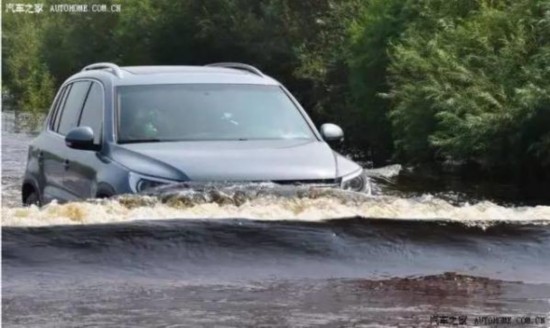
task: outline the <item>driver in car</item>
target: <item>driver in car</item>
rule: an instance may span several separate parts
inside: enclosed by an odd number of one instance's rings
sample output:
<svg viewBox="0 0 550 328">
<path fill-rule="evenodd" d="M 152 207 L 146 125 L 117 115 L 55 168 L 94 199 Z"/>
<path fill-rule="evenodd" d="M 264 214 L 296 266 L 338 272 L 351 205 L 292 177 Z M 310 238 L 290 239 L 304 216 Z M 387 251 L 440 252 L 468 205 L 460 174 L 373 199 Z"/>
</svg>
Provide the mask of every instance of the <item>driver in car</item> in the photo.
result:
<svg viewBox="0 0 550 328">
<path fill-rule="evenodd" d="M 159 136 L 158 121 L 156 117 L 156 111 L 147 109 L 142 107 L 135 107 L 137 108 L 128 109 L 122 112 L 125 114 L 123 122 L 127 125 L 122 130 L 124 135 L 120 137 L 125 140 L 131 141 L 156 139 Z"/>
</svg>

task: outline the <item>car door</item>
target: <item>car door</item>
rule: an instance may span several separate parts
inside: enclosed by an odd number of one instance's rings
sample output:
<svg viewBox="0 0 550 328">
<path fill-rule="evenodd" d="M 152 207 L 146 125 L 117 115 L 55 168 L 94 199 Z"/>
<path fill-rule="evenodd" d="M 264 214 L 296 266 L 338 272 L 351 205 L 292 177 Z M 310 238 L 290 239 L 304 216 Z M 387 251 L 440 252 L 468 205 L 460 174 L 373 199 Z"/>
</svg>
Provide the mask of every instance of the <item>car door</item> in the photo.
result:
<svg viewBox="0 0 550 328">
<path fill-rule="evenodd" d="M 63 201 L 69 201 L 78 199 L 77 195 L 73 192 L 74 188 L 71 186 L 75 182 L 67 175 L 70 164 L 68 159 L 69 153 L 69 149 L 65 144 L 65 135 L 72 129 L 77 126 L 82 108 L 91 83 L 90 81 L 78 81 L 71 83 L 64 100 L 63 106 L 59 109 L 51 129 L 55 139 L 50 142 L 51 165 L 53 173 L 51 176 L 55 179 L 55 188 L 52 188 L 52 192 L 44 193 L 45 194 L 53 194 L 52 197 Z"/>
<path fill-rule="evenodd" d="M 72 85 L 69 84 L 61 88 L 55 102 L 47 124 L 46 131 L 36 139 L 34 149 L 32 149 L 33 156 L 36 156 L 39 164 L 39 177 L 43 202 L 48 203 L 55 199 L 60 200 L 65 200 L 68 196 L 63 186 L 63 173 L 64 175 L 63 161 L 65 154 L 64 140 L 56 131 L 66 99 Z"/>
<path fill-rule="evenodd" d="M 67 158 L 68 164 L 65 179 L 67 180 L 66 184 L 72 194 L 76 197 L 84 199 L 94 197 L 97 189 L 96 182 L 96 175 L 98 169 L 102 164 L 99 153 L 91 150 L 82 150 L 67 148 Z M 79 116 L 78 125 L 80 127 L 86 126 L 91 128 L 94 133 L 94 143 L 100 146 L 102 139 L 103 107 L 104 100 L 103 89 L 101 83 L 93 81 L 87 93 L 82 110 Z"/>
</svg>

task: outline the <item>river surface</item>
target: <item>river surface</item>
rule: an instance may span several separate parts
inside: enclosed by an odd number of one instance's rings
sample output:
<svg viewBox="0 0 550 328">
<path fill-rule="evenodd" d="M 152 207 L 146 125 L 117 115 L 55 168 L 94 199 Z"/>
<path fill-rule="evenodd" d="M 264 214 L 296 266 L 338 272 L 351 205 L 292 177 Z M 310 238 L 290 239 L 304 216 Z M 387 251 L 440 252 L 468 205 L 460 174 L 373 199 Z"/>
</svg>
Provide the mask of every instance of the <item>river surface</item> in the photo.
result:
<svg viewBox="0 0 550 328">
<path fill-rule="evenodd" d="M 176 187 L 146 196 L 125 196 L 108 200 L 94 200 L 65 204 L 50 204 L 40 209 L 20 207 L 20 181 L 25 163 L 28 144 L 33 137 L 11 114 L 2 113 L 2 320 L 6 327 L 413 327 L 465 325 L 483 327 L 499 319 L 507 327 L 550 327 L 550 196 L 544 186 L 533 189 L 506 183 L 464 182 L 457 179 L 420 176 L 398 165 L 368 170 L 371 180 L 370 193 L 361 194 L 316 188 L 280 186 L 269 184 L 230 186 L 205 186 L 192 191 Z"/>
</svg>

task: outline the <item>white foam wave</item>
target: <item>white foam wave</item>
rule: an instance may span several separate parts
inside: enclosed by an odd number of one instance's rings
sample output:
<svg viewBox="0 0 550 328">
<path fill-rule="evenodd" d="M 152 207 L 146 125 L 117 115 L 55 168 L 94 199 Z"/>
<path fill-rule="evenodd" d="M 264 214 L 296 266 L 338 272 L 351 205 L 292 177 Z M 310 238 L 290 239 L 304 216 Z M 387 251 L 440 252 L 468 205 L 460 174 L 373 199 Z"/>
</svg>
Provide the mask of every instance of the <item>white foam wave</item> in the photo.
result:
<svg viewBox="0 0 550 328">
<path fill-rule="evenodd" d="M 478 203 L 456 206 L 436 197 L 426 196 L 419 198 L 403 198 L 387 196 L 371 197 L 362 197 L 350 200 L 333 196 L 307 197 L 286 197 L 266 195 L 236 203 L 211 201 L 195 203 L 172 201 L 161 201 L 155 197 L 145 196 L 132 196 L 115 199 L 61 204 L 53 203 L 40 208 L 34 206 L 26 208 L 2 208 L 2 226 L 35 226 L 116 223 L 138 220 L 173 219 L 208 219 L 239 218 L 261 220 L 289 220 L 320 221 L 330 219 L 353 217 L 399 219 L 412 220 L 452 220 L 474 225 L 488 225 L 500 221 L 512 221 L 516 223 L 531 223 L 546 224 L 550 223 L 550 206 L 518 207 L 503 207 L 487 201 Z"/>
<path fill-rule="evenodd" d="M 370 169 L 366 169 L 364 170 L 367 175 L 372 176 L 386 178 L 392 178 L 396 176 L 401 172 L 402 168 L 403 167 L 399 164 L 395 164 L 386 166 L 383 167 Z"/>
</svg>

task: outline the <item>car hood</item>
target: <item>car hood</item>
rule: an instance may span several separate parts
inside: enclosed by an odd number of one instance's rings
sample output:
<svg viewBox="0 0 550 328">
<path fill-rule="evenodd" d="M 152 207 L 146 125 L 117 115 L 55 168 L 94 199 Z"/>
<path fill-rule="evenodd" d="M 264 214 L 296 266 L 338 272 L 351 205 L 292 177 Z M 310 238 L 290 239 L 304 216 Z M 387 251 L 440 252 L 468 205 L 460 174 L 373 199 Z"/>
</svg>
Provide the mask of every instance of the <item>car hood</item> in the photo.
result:
<svg viewBox="0 0 550 328">
<path fill-rule="evenodd" d="M 127 144 L 119 145 L 112 152 L 113 159 L 133 171 L 147 175 L 180 180 L 207 181 L 267 181 L 334 179 L 357 170 L 359 166 L 336 153 L 324 142 L 308 140 L 263 140 L 261 141 L 197 141 Z"/>
</svg>

